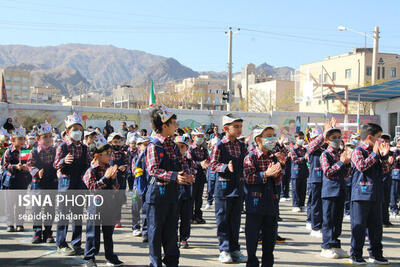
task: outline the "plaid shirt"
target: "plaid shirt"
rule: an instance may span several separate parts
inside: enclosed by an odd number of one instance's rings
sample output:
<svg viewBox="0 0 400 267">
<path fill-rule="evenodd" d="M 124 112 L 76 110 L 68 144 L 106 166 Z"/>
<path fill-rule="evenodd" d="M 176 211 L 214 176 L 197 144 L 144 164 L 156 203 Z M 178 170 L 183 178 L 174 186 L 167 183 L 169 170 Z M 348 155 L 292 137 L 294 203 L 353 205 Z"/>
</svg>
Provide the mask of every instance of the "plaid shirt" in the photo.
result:
<svg viewBox="0 0 400 267">
<path fill-rule="evenodd" d="M 43 146 L 39 145 L 37 149 L 39 158 L 43 163 L 47 165 L 51 165 L 54 162 L 56 149 L 55 147 L 51 146 L 46 149 L 43 148 Z M 33 178 L 39 178 L 38 173 L 40 170 L 36 165 L 36 163 L 34 155 L 34 151 L 31 151 L 28 158 L 27 165 L 31 174 Z"/>
<path fill-rule="evenodd" d="M 216 172 L 220 172 L 224 173 L 227 168 L 228 164 L 221 163 L 221 152 L 218 148 L 218 146 L 214 146 L 211 153 L 211 160 L 210 164 L 211 170 Z M 230 155 L 236 158 L 240 157 L 241 151 L 241 147 L 240 143 L 236 138 L 236 140 L 232 142 L 225 136 L 224 136 L 221 141 Z"/>
<path fill-rule="evenodd" d="M 68 138 L 65 142 L 67 146 L 68 150 L 71 155 L 73 155 L 74 159 L 79 159 L 82 157 L 83 149 L 84 144 L 82 142 L 74 143 L 69 139 Z M 56 155 L 53 166 L 58 170 L 59 170 L 68 165 L 64 163 L 64 162 L 66 155 L 63 155 L 63 150 L 61 146 L 62 145 L 58 146 L 56 151 Z M 90 164 L 90 160 L 89 149 L 86 149 L 87 155 L 86 154 L 87 166 L 91 165 Z"/>
<path fill-rule="evenodd" d="M 305 155 L 307 151 L 308 150 L 304 147 L 300 147 L 296 145 L 291 149 L 290 154 L 291 160 L 296 164 L 300 164 L 305 162 Z"/>
<path fill-rule="evenodd" d="M 188 156 L 189 159 L 192 159 L 192 155 L 191 152 L 193 151 L 194 154 L 199 161 L 195 163 L 198 163 L 199 165 L 200 161 L 207 160 L 211 159 L 208 153 L 207 149 L 206 149 L 202 146 L 198 146 L 194 144 L 193 145 L 189 147 Z"/>
<path fill-rule="evenodd" d="M 358 171 L 363 172 L 367 170 L 373 166 L 376 162 L 380 160 L 382 167 L 383 173 L 388 173 L 390 170 L 390 166 L 387 160 L 380 157 L 380 155 L 375 154 L 370 146 L 363 142 L 360 142 L 360 147 L 367 151 L 369 155 L 366 159 L 365 159 L 361 151 L 357 149 L 353 150 L 351 161 L 352 160 L 354 166 L 356 167 Z"/>
<path fill-rule="evenodd" d="M 15 158 L 19 159 L 20 157 L 20 150 L 17 150 L 14 145 L 11 145 L 6 151 L 3 156 L 4 157 L 4 161 L 3 165 L 4 169 L 6 169 L 12 174 L 16 174 L 14 173 L 16 170 L 17 164 L 13 164 L 9 161 L 11 161 L 11 153 Z"/>
<path fill-rule="evenodd" d="M 196 167 L 197 167 L 196 163 L 187 156 L 188 157 L 183 157 L 183 159 L 185 163 L 188 167 L 188 175 L 196 175 L 197 171 Z"/>
<path fill-rule="evenodd" d="M 114 149 L 111 156 L 111 160 L 116 164 L 116 162 L 121 160 L 122 158 L 122 164 L 118 165 L 121 166 L 127 166 L 129 164 L 127 154 L 122 149 L 115 151 Z"/>
<path fill-rule="evenodd" d="M 340 155 L 339 151 L 337 151 L 330 146 L 326 149 L 326 152 L 332 157 L 335 162 L 333 165 L 330 165 L 327 156 L 323 153 L 320 158 L 320 162 L 323 172 L 326 177 L 327 178 L 331 180 L 338 180 L 340 177 L 337 176 L 337 172 L 344 168 L 348 168 L 346 170 L 346 174 L 344 178 L 348 178 L 350 175 L 351 171 L 350 164 L 346 164 L 346 165 L 342 162 L 340 160 Z"/>
<path fill-rule="evenodd" d="M 264 173 L 270 165 L 274 163 L 274 155 L 268 152 L 267 154 L 263 153 L 257 146 L 253 152 L 256 156 L 257 162 L 253 162 L 253 157 L 249 154 L 245 157 L 244 162 L 244 170 L 245 182 L 248 184 L 255 184 L 266 183 L 269 177 L 265 177 Z M 282 172 L 273 178 L 275 182 L 280 179 Z M 259 172 L 257 172 L 256 165 L 258 168 Z"/>
<path fill-rule="evenodd" d="M 168 171 L 159 167 L 160 161 L 160 155 L 158 155 L 156 147 L 154 143 L 149 143 L 146 157 L 146 163 L 147 169 L 149 176 L 153 176 L 159 180 L 162 181 L 166 184 L 168 184 L 170 180 L 175 181 L 177 177 L 178 173 L 177 171 Z M 170 160 L 174 161 L 178 160 L 182 167 L 184 172 L 189 173 L 189 169 L 188 165 L 184 162 L 183 157 L 178 150 L 178 156 L 175 152 L 175 147 L 176 145 L 170 137 L 164 137 L 160 135 L 157 135 L 157 139 L 160 141 L 167 156 Z"/>
<path fill-rule="evenodd" d="M 308 144 L 307 148 L 306 148 L 308 153 L 311 154 L 318 150 L 319 149 L 321 149 L 321 146 L 324 142 L 324 136 L 325 135 L 321 134 L 313 140 Z"/>
<path fill-rule="evenodd" d="M 101 166 L 99 165 L 97 161 L 91 164 L 91 168 L 88 169 L 83 177 L 83 181 L 90 191 L 103 190 L 107 188 L 108 184 L 113 183 L 113 189 L 117 189 L 118 187 L 117 180 L 108 179 L 104 176 L 106 171 L 109 167 L 109 165 Z"/>
</svg>

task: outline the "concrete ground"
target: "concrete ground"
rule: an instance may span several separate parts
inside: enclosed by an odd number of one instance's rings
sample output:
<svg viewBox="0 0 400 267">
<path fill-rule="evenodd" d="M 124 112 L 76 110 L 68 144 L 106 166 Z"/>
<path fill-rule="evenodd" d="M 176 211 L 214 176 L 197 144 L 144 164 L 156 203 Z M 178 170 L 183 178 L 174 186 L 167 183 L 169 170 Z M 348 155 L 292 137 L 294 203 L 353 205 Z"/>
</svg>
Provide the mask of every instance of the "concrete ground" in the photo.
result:
<svg viewBox="0 0 400 267">
<path fill-rule="evenodd" d="M 305 213 L 293 213 L 290 206 L 290 202 L 283 202 L 281 206 L 281 216 L 284 221 L 279 223 L 279 231 L 280 235 L 287 238 L 287 242 L 276 246 L 275 252 L 276 266 L 339 266 L 348 265 L 348 259 L 329 260 L 319 257 L 321 240 L 309 236 L 309 232 L 305 228 Z M 42 244 L 36 245 L 31 244 L 31 225 L 27 223 L 25 233 L 6 233 L 4 224 L 0 229 L 0 266 L 79 266 L 84 263 L 81 257 L 62 257 L 57 255 L 55 245 Z M 200 225 L 193 225 L 191 237 L 189 241 L 191 249 L 181 250 L 180 266 L 224 266 L 218 262 L 218 251 L 214 211 L 204 211 L 204 217 L 208 224 Z M 123 228 L 116 230 L 114 236 L 114 250 L 121 260 L 125 262 L 125 266 L 146 266 L 149 262 L 147 244 L 142 243 L 140 237 L 133 237 L 130 228 L 130 206 L 125 206 L 123 210 Z M 400 266 L 400 220 L 391 220 L 396 226 L 392 228 L 385 228 L 383 239 L 384 254 L 390 261 L 392 266 Z M 342 248 L 349 253 L 350 247 L 350 227 L 348 221 L 343 221 Z M 96 260 L 99 266 L 105 266 L 105 260 L 102 246 Z M 241 234 L 240 239 L 242 251 L 246 255 L 245 236 Z M 245 264 L 231 264 L 239 266 L 245 266 Z M 242 218 L 243 226 L 245 217 L 243 214 Z M 368 255 L 366 248 L 363 255 Z M 68 238 L 72 237 L 69 232 Z M 259 245 L 259 256 L 261 251 Z"/>
</svg>

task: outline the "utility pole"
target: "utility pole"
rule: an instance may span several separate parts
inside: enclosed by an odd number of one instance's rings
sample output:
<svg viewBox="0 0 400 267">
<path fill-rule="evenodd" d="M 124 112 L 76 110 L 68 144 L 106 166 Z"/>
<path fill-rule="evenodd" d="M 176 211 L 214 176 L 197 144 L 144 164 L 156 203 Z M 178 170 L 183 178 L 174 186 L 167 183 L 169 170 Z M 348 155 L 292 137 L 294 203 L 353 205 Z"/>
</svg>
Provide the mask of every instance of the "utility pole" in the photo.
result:
<svg viewBox="0 0 400 267">
<path fill-rule="evenodd" d="M 374 39 L 373 51 L 372 62 L 372 71 L 371 76 L 372 74 L 371 81 L 371 85 L 375 85 L 376 75 L 377 67 L 376 69 L 377 61 L 377 57 L 379 46 L 379 27 L 377 26 L 375 26 L 373 39 Z"/>
<path fill-rule="evenodd" d="M 232 88 L 232 29 L 233 28 L 229 27 L 228 38 L 228 67 L 227 86 L 228 96 L 227 107 L 227 111 L 230 111 L 231 107 L 230 107 Z"/>
</svg>

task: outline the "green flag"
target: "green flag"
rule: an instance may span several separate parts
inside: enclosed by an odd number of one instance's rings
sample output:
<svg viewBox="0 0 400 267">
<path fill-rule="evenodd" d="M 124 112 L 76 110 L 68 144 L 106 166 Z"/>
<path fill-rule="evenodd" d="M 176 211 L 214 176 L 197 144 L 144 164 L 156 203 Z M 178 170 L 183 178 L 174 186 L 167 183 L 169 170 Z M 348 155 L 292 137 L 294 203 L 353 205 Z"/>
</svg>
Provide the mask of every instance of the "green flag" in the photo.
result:
<svg viewBox="0 0 400 267">
<path fill-rule="evenodd" d="M 149 107 L 153 107 L 156 103 L 156 94 L 155 94 L 153 81 L 151 81 L 151 86 L 149 98 Z"/>
</svg>

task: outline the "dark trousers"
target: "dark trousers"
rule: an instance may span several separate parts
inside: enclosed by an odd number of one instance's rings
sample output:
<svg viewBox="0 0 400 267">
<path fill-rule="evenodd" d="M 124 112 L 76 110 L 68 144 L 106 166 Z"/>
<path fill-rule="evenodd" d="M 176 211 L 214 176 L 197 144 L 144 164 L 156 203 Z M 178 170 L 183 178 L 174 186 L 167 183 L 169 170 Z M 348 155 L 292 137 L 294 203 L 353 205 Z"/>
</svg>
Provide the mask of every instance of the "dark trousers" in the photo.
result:
<svg viewBox="0 0 400 267">
<path fill-rule="evenodd" d="M 52 230 L 52 225 L 54 221 L 55 215 L 55 207 L 53 206 L 48 205 L 44 206 L 39 206 L 35 205 L 33 206 L 32 207 L 32 214 L 35 215 L 40 214 L 45 215 L 45 216 L 44 220 L 35 218 L 33 221 L 33 226 L 34 236 L 37 236 L 44 239 L 45 240 L 53 234 Z M 50 192 L 43 192 L 32 190 L 31 193 L 33 194 L 42 195 L 43 198 L 46 194 L 50 196 L 52 203 L 55 203 L 55 195 Z M 43 230 L 44 227 L 44 232 Z"/>
<path fill-rule="evenodd" d="M 322 247 L 323 249 L 340 248 L 341 244 L 339 237 L 341 235 L 344 210 L 344 201 L 343 197 L 335 197 L 331 198 L 326 198 L 322 199 L 323 220 L 322 227 L 322 237 L 323 235 Z"/>
<path fill-rule="evenodd" d="M 148 207 L 148 203 L 145 202 L 145 198 L 143 199 L 142 214 L 142 236 L 148 236 L 148 220 L 147 215 Z"/>
<path fill-rule="evenodd" d="M 383 183 L 383 190 L 384 192 L 382 206 L 382 216 L 383 224 L 389 224 L 390 220 L 389 219 L 389 206 L 390 202 L 391 186 L 391 181 L 392 180 L 388 179 Z"/>
<path fill-rule="evenodd" d="M 399 213 L 399 207 L 398 203 L 400 191 L 400 180 L 392 180 L 391 190 L 390 199 L 390 211 L 397 214 Z"/>
<path fill-rule="evenodd" d="M 215 210 L 217 226 L 217 234 L 219 242 L 219 248 L 220 252 L 224 251 L 231 252 L 240 250 L 239 241 L 239 233 L 241 216 L 242 206 L 242 198 L 238 197 L 223 199 L 215 198 Z"/>
<path fill-rule="evenodd" d="M 93 220 L 88 220 L 86 230 L 86 242 L 84 254 L 84 259 L 87 260 L 91 259 L 95 259 L 95 255 L 99 254 L 100 246 L 100 226 L 103 234 L 104 249 L 105 253 L 105 258 L 109 260 L 113 260 L 116 256 L 113 250 L 113 239 L 112 237 L 114 229 L 114 225 L 99 225 Z"/>
<path fill-rule="evenodd" d="M 215 174 L 213 174 L 209 173 L 207 188 L 207 203 L 210 205 L 212 205 L 214 198 L 215 185 L 216 181 L 215 178 Z M 211 174 L 212 175 L 214 175 L 214 179 L 210 179 Z"/>
<path fill-rule="evenodd" d="M 309 199 L 310 205 L 310 217 L 312 225 L 312 230 L 316 231 L 321 230 L 322 226 L 323 217 L 322 206 L 321 189 L 322 191 L 322 183 L 311 183 L 309 184 L 310 188 L 310 190 L 311 202 Z"/>
<path fill-rule="evenodd" d="M 148 220 L 148 238 L 149 244 L 150 266 L 161 267 L 163 262 L 167 266 L 178 266 L 180 254 L 177 243 L 177 202 L 165 202 L 167 203 L 148 204 L 147 208 Z M 161 257 L 161 245 L 163 248 L 165 256 L 163 260 Z"/>
<path fill-rule="evenodd" d="M 56 243 L 58 248 L 68 247 L 66 240 L 66 236 L 68 231 L 68 227 L 69 221 L 64 218 L 60 217 L 60 219 L 57 224 L 57 230 Z M 81 247 L 82 231 L 82 220 L 72 220 L 72 236 L 71 245 L 74 247 Z M 71 207 L 63 205 L 60 205 L 58 211 L 60 215 L 67 214 L 71 211 L 74 214 L 83 214 L 83 207 L 79 207 L 77 206 Z"/>
<path fill-rule="evenodd" d="M 180 219 L 179 230 L 179 241 L 186 241 L 189 239 L 190 235 L 191 226 L 192 208 L 192 199 L 179 199 L 178 202 L 178 219 Z"/>
<path fill-rule="evenodd" d="M 257 248 L 259 237 L 261 231 L 262 245 L 262 262 L 261 266 L 273 266 L 274 261 L 274 257 L 273 253 L 275 245 L 277 234 L 277 217 L 272 215 L 268 215 L 246 214 L 246 223 L 245 227 L 246 239 L 246 247 L 247 251 L 248 259 L 246 266 L 250 267 L 254 267 L 259 266 L 259 261 L 256 255 Z"/>
<path fill-rule="evenodd" d="M 193 209 L 193 214 L 192 218 L 195 220 L 196 219 L 201 219 L 203 218 L 201 209 L 203 200 L 204 184 L 203 182 L 195 182 L 193 185 L 192 197 Z"/>
<path fill-rule="evenodd" d="M 306 194 L 307 179 L 305 178 L 295 178 L 297 179 L 292 178 L 292 193 L 293 201 L 292 203 L 293 207 L 304 207 Z"/>
<path fill-rule="evenodd" d="M 307 216 L 306 221 L 307 223 L 311 223 L 311 204 L 312 198 L 311 183 L 307 183 L 307 193 L 308 197 L 307 204 Z"/>
<path fill-rule="evenodd" d="M 290 181 L 290 176 L 286 176 L 286 174 L 283 178 L 282 182 L 281 195 L 282 198 L 289 198 Z"/>
<path fill-rule="evenodd" d="M 351 201 L 351 230 L 352 234 L 351 241 L 351 256 L 357 256 L 361 257 L 363 253 L 363 248 L 365 240 L 366 230 L 368 230 L 368 234 L 370 247 L 369 247 L 368 251 L 371 256 L 377 257 L 382 256 L 382 236 L 383 232 L 382 227 L 382 205 L 381 201 Z"/>
<path fill-rule="evenodd" d="M 344 214 L 346 215 L 350 215 L 351 196 L 351 186 L 347 186 L 346 184 L 345 189 L 345 195 L 344 210 Z"/>
</svg>

